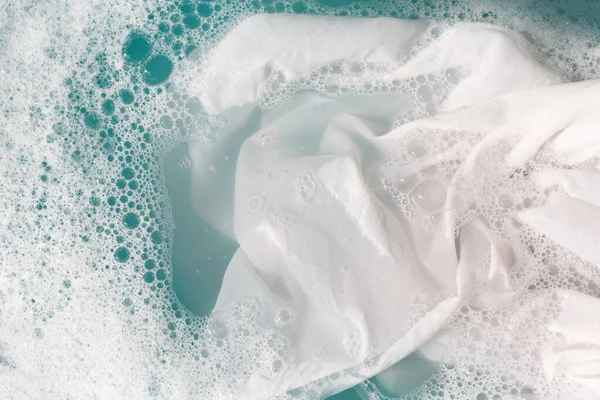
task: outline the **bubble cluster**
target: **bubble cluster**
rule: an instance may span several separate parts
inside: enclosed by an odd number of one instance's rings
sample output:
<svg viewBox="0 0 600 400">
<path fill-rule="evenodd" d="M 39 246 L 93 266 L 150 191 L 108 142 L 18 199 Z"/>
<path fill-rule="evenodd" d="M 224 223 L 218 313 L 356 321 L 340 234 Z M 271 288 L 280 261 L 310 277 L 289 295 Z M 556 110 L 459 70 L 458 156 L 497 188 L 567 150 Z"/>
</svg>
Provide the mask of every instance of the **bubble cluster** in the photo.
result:
<svg viewBox="0 0 600 400">
<path fill-rule="evenodd" d="M 316 184 L 314 179 L 312 175 L 305 173 L 299 175 L 296 179 L 295 183 L 296 197 L 297 201 L 302 204 L 311 202 L 316 190 Z"/>
<path fill-rule="evenodd" d="M 336 61 L 311 72 L 292 78 L 288 78 L 280 71 L 272 71 L 258 100 L 258 105 L 263 108 L 276 108 L 290 98 L 299 91 L 310 90 L 332 97 L 343 97 L 352 95 L 371 96 L 397 96 L 405 93 L 410 103 L 403 112 L 396 117 L 395 125 L 401 125 L 407 122 L 433 114 L 439 110 L 439 106 L 452 88 L 458 81 L 461 71 L 457 68 L 451 68 L 440 74 L 421 75 L 404 79 L 393 78 L 399 66 L 380 63 Z M 433 41 L 436 27 L 432 27 L 425 36 Z M 428 42 L 426 40 L 406 55 L 407 58 Z"/>
<path fill-rule="evenodd" d="M 366 395 L 384 399 L 402 398 L 407 399 L 436 399 L 459 398 L 488 399 L 516 398 L 530 400 L 571 396 L 580 399 L 589 398 L 589 393 L 583 392 L 560 369 L 551 380 L 547 379 L 540 367 L 540 358 L 544 351 L 560 343 L 560 338 L 548 332 L 545 325 L 560 309 L 560 300 L 550 291 L 543 291 L 550 287 L 574 287 L 554 279 L 547 280 L 552 276 L 541 270 L 538 279 L 546 283 L 540 286 L 539 281 L 529 286 L 512 304 L 489 309 L 465 306 L 453 318 L 449 325 L 454 333 L 446 355 L 439 364 L 440 369 L 428 377 L 415 389 L 398 397 L 382 393 L 375 382 L 368 381 L 357 387 L 357 391 Z M 588 282 L 583 292 L 596 296 L 598 276 L 583 275 L 572 270 L 564 272 L 573 281 Z"/>
<path fill-rule="evenodd" d="M 472 153 L 481 139 L 480 134 L 434 129 L 407 129 L 382 171 L 382 181 L 406 217 L 426 230 L 443 232 L 448 222 L 435 217 L 441 208 L 447 210 L 458 237 L 462 228 L 475 218 L 483 215 L 506 255 L 509 275 L 492 277 L 489 273 L 491 254 L 484 256 L 474 273 L 479 294 L 458 312 L 446 327 L 452 332 L 452 341 L 440 363 L 441 369 L 423 382 L 419 388 L 397 397 L 385 395 L 374 382 L 366 382 L 356 390 L 379 398 L 439 399 L 454 398 L 496 399 L 509 398 L 539 399 L 548 398 L 589 398 L 589 393 L 574 384 L 565 371 L 559 369 L 550 381 L 541 363 L 542 354 L 562 342 L 562 337 L 549 331 L 547 326 L 561 310 L 561 302 L 556 290 L 571 290 L 598 297 L 599 270 L 566 249 L 555 244 L 543 235 L 518 222 L 515 217 L 518 212 L 543 205 L 550 191 L 534 184 L 532 177 L 547 168 L 594 170 L 597 159 L 574 165 L 563 165 L 545 145 L 521 167 L 510 167 L 504 162 L 509 144 L 501 140 L 469 160 L 464 157 Z M 486 296 L 487 291 L 501 292 L 507 289 L 518 295 L 510 301 L 492 300 L 495 296 Z M 424 294 L 423 309 L 428 310 L 427 304 L 436 298 Z M 468 161 L 471 173 L 464 167 Z"/>
</svg>

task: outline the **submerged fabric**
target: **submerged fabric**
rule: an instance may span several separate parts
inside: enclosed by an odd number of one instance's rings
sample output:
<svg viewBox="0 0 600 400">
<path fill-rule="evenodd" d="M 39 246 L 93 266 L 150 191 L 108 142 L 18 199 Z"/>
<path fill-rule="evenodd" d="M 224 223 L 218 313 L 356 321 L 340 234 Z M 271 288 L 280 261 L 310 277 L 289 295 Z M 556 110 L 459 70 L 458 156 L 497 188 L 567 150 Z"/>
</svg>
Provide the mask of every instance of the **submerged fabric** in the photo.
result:
<svg viewBox="0 0 600 400">
<path fill-rule="evenodd" d="M 251 297 L 261 302 L 261 324 L 279 330 L 288 340 L 289 353 L 269 374 L 259 369 L 245 383 L 246 398 L 258 398 L 293 390 L 327 377 L 328 392 L 334 393 L 379 373 L 409 355 L 436 361 L 444 342 L 437 335 L 451 316 L 466 302 L 481 308 L 508 302 L 519 289 L 511 283 L 510 270 L 516 264 L 528 264 L 519 236 L 508 227 L 500 239 L 486 214 L 459 219 L 471 205 L 500 201 L 482 189 L 485 177 L 523 169 L 536 156 L 536 166 L 526 182 L 536 190 L 552 189 L 545 204 L 514 213 L 514 221 L 528 226 L 584 260 L 600 267 L 600 201 L 598 164 L 594 164 L 600 148 L 596 106 L 600 101 L 600 82 L 561 83 L 559 78 L 536 62 L 530 45 L 520 36 L 498 28 L 476 24 L 463 24 L 445 29 L 439 37 L 432 39 L 426 22 L 379 19 L 368 20 L 264 15 L 247 19 L 224 38 L 207 61 L 206 74 L 198 80 L 198 95 L 209 113 L 225 113 L 229 121 L 215 146 L 191 143 L 194 196 L 198 212 L 220 232 L 235 239 L 241 245 L 227 268 L 215 311 L 226 313 L 238 300 Z M 427 106 L 408 92 L 387 96 L 349 95 L 335 98 L 309 91 L 297 93 L 277 109 L 255 110 L 255 103 L 268 94 L 267 81 L 277 72 L 290 81 L 336 60 L 386 63 L 389 81 L 414 78 L 458 68 L 465 72 L 455 80 L 436 108 L 427 108 L 427 116 L 391 128 L 392 120 L 407 109 Z M 592 320 L 599 300 L 579 293 L 559 292 L 565 308 L 547 327 L 565 339 L 563 347 L 547 349 L 540 360 L 550 380 L 557 364 L 568 363 L 573 380 L 600 396 L 600 326 Z M 407 217 L 384 183 L 383 173 L 397 154 L 397 144 L 408 138 L 413 149 L 391 185 L 407 195 L 419 217 Z M 403 170 L 422 175 L 445 162 L 456 166 L 452 175 L 436 176 L 404 187 Z M 439 136 L 453 139 L 436 151 L 420 151 Z M 344 76 L 334 79 L 339 86 L 356 84 L 363 77 Z M 393 369 L 375 379 L 393 386 Z M 490 160 L 490 151 L 500 152 L 499 165 Z M 236 170 L 228 175 L 226 165 Z"/>
</svg>

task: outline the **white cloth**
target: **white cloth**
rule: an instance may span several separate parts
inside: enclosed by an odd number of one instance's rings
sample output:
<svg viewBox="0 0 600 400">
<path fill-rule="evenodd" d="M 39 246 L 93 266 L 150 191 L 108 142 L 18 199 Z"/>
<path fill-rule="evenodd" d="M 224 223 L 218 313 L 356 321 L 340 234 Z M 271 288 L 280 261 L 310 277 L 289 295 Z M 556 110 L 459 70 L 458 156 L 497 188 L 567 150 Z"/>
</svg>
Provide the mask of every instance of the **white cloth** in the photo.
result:
<svg viewBox="0 0 600 400">
<path fill-rule="evenodd" d="M 600 394 L 600 299 L 572 291 L 560 291 L 559 295 L 562 302 L 562 310 L 553 322 L 549 323 L 549 329 L 560 337 L 559 344 L 545 349 L 542 354 L 543 365 L 548 379 L 552 379 L 558 365 L 562 365 L 566 370 L 567 377 L 589 390 L 589 398 L 597 398 Z"/>
<path fill-rule="evenodd" d="M 466 300 L 480 307 L 509 300 L 514 291 L 508 274 L 513 264 L 525 257 L 494 236 L 486 218 L 473 218 L 459 229 L 459 241 L 455 241 L 455 196 L 458 192 L 466 205 L 479 201 L 472 194 L 459 192 L 463 181 L 478 182 L 489 150 L 504 142 L 506 154 L 501 164 L 508 170 L 520 168 L 548 142 L 555 158 L 572 166 L 595 157 L 600 149 L 593 106 L 600 103 L 600 82 L 554 85 L 561 80 L 536 62 L 525 39 L 505 30 L 478 24 L 461 24 L 447 29 L 439 39 L 430 40 L 427 22 L 389 19 L 348 19 L 305 16 L 263 15 L 245 20 L 217 45 L 193 94 L 197 94 L 209 113 L 229 112 L 230 125 L 221 134 L 220 143 L 211 148 L 197 142 L 190 146 L 198 211 L 221 232 L 234 238 L 241 244 L 226 273 L 215 310 L 225 311 L 238 299 L 248 296 L 260 299 L 264 324 L 274 320 L 282 306 L 293 310 L 299 316 L 290 324 L 279 328 L 288 338 L 295 360 L 274 377 L 257 371 L 250 377 L 244 392 L 245 398 L 258 398 L 298 388 L 329 376 L 331 394 L 376 374 L 416 350 L 433 337 Z M 278 109 L 251 112 L 252 105 L 266 92 L 264 85 L 271 72 L 282 72 L 289 81 L 336 59 L 394 64 L 385 79 L 404 79 L 460 67 L 468 71 L 451 89 L 436 114 L 387 132 L 394 116 L 415 103 L 410 94 L 403 93 L 390 97 L 360 97 L 329 98 L 315 93 L 299 93 Z M 401 212 L 381 183 L 381 171 L 395 152 L 395 142 L 422 130 L 480 134 L 444 187 L 422 187 L 424 200 L 442 204 L 441 216 L 434 231 L 425 230 Z M 518 213 L 516 218 L 590 262 L 600 266 L 600 253 L 593 246 L 600 242 L 600 197 L 596 185 L 598 171 L 565 171 L 535 175 L 536 186 L 560 185 L 564 192 L 551 195 L 546 205 Z M 419 157 L 410 166 L 417 172 L 444 160 L 454 160 L 461 151 L 451 148 Z M 585 343 L 600 335 L 600 328 L 590 325 L 590 335 L 573 338 Z M 575 327 L 582 321 L 560 318 L 556 329 Z M 213 175 L 206 173 L 207 167 L 227 156 Z M 359 78 L 345 76 L 336 82 L 343 85 Z M 491 259 L 482 278 L 476 270 Z"/>
<path fill-rule="evenodd" d="M 500 28 L 479 24 L 459 24 L 449 29 L 437 40 L 423 47 L 431 37 L 426 37 L 428 21 L 412 21 L 389 18 L 365 19 L 287 15 L 258 15 L 243 21 L 217 45 L 208 59 L 202 76 L 188 89 L 200 97 L 205 108 L 212 113 L 219 113 L 231 108 L 255 102 L 265 89 L 265 82 L 271 73 L 281 72 L 288 80 L 337 60 L 388 63 L 398 67 L 388 78 L 399 79 L 420 74 L 424 75 L 457 66 L 473 67 L 472 73 L 458 85 L 446 102 L 454 108 L 499 94 L 558 81 L 557 77 L 535 62 L 531 56 L 533 46 L 517 34 Z"/>
</svg>

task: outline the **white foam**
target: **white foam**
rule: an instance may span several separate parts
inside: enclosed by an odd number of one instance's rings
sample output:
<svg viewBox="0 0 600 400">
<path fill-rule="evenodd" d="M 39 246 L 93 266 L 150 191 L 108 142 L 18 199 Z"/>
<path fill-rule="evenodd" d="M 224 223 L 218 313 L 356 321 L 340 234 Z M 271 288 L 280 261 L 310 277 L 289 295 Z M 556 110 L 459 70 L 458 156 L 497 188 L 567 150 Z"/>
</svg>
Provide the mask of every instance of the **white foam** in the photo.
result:
<svg viewBox="0 0 600 400">
<path fill-rule="evenodd" d="M 213 16 L 202 20 L 207 24 L 178 37 L 173 33 L 189 15 L 170 4 L 112 0 L 76 2 L 53 0 L 44 2 L 14 1 L 0 6 L 0 303 L 0 398 L 200 398 L 204 399 L 239 398 L 252 374 L 263 374 L 268 381 L 291 372 L 298 361 L 285 335 L 303 322 L 303 309 L 276 307 L 265 323 L 259 316 L 260 306 L 251 302 L 235 302 L 216 325 L 190 314 L 177 299 L 172 287 L 170 203 L 160 173 L 161 156 L 177 143 L 194 138 L 202 155 L 190 168 L 204 177 L 193 182 L 209 190 L 194 194 L 212 209 L 203 216 L 225 236 L 234 237 L 233 204 L 209 201 L 216 192 L 235 189 L 222 172 L 238 160 L 210 146 L 237 137 L 235 125 L 219 130 L 222 118 L 208 118 L 191 96 L 206 65 L 191 60 L 208 55 L 238 19 L 254 13 L 242 2 L 209 5 Z M 443 219 L 440 213 L 424 213 L 410 204 L 412 188 L 428 179 L 447 179 L 459 169 L 457 164 L 497 124 L 564 96 L 569 87 L 540 91 L 535 104 L 520 95 L 473 112 L 447 114 L 445 122 L 470 128 L 455 135 L 437 129 L 439 112 L 470 103 L 469 96 L 494 96 L 505 90 L 478 62 L 479 50 L 496 63 L 495 53 L 486 49 L 487 39 L 501 37 L 497 45 L 517 61 L 516 69 L 496 70 L 505 84 L 523 88 L 518 72 L 541 73 L 539 65 L 529 65 L 531 47 L 517 36 L 497 28 L 462 25 L 464 35 L 472 28 L 482 35 L 477 48 L 474 41 L 463 50 L 474 57 L 468 68 L 442 67 L 445 61 L 431 62 L 423 51 L 420 67 L 433 73 L 414 77 L 394 77 L 399 63 L 428 48 L 452 58 L 453 27 L 443 24 L 363 19 L 341 29 L 351 37 L 356 61 L 339 62 L 346 51 L 333 43 L 340 37 L 333 31 L 319 65 L 304 57 L 298 65 L 279 60 L 287 75 L 274 71 L 256 92 L 253 80 L 244 102 L 266 108 L 281 105 L 280 111 L 265 113 L 261 124 L 274 126 L 256 133 L 262 147 L 281 146 L 279 130 L 295 135 L 324 125 L 330 134 L 319 149 L 327 153 L 362 153 L 363 141 L 388 134 L 391 119 L 394 127 L 437 115 L 393 146 L 382 146 L 393 153 L 385 162 L 393 173 L 382 182 L 389 189 L 401 180 L 410 185 L 389 197 L 380 183 L 379 167 L 360 171 L 373 196 L 386 200 L 376 207 L 353 211 L 352 220 L 372 228 L 367 217 L 378 207 L 391 209 L 422 229 L 415 231 L 416 242 L 429 238 Z M 545 321 L 558 311 L 561 295 L 538 294 L 564 288 L 598 297 L 597 269 L 513 219 L 511 213 L 544 205 L 546 190 L 554 191 L 557 182 L 568 196 L 591 202 L 595 192 L 579 186 L 577 179 L 546 182 L 534 171 L 535 182 L 522 183 L 529 170 L 527 165 L 504 185 L 502 190 L 477 186 L 488 178 L 476 180 L 477 190 L 448 192 L 446 200 L 458 210 L 468 209 L 473 195 L 488 199 L 486 206 L 471 212 L 493 216 L 489 231 L 472 229 L 472 234 L 503 259 L 488 272 L 487 252 L 474 254 L 480 265 L 474 286 L 487 288 L 450 320 L 447 338 L 439 334 L 417 353 L 432 363 L 442 360 L 434 380 L 424 382 L 409 395 L 421 399 L 446 397 L 467 398 L 519 395 L 538 398 L 593 398 L 593 393 L 581 391 L 591 381 L 581 376 L 594 362 L 594 352 L 582 365 L 570 365 L 580 354 L 569 351 L 587 338 L 547 338 Z M 434 18 L 456 19 L 462 11 L 468 20 L 489 11 L 494 24 L 525 32 L 543 52 L 535 59 L 554 67 L 550 81 L 596 77 L 599 57 L 588 32 L 572 24 L 543 21 L 545 13 L 527 16 L 514 5 L 463 2 L 429 10 Z M 561 171 L 591 172 L 598 140 L 587 134 L 594 121 L 577 120 L 582 124 L 570 126 L 551 143 L 558 161 L 572 167 Z M 152 54 L 165 54 L 176 64 L 169 85 L 145 86 L 141 66 L 125 62 L 122 51 L 132 29 L 152 41 Z M 303 216 L 285 208 L 271 209 L 262 192 L 255 192 L 244 205 L 249 214 L 266 218 L 283 231 L 302 224 Z M 276 398 L 320 398 L 357 382 L 357 376 L 333 375 Z M 449 282 L 455 278 L 455 269 L 444 264 L 455 245 L 435 234 L 430 244 L 444 250 L 429 254 L 429 244 L 416 251 L 426 265 L 442 265 L 439 280 Z M 319 200 L 317 174 L 291 175 L 289 195 L 307 207 Z M 130 189 L 115 190 L 122 168 L 119 156 L 144 158 L 134 171 L 142 193 L 120 200 Z M 345 324 L 339 351 L 352 356 L 368 353 L 361 330 Z M 405 328 L 429 314 L 447 293 L 419 293 Z M 283 17 L 300 35 L 284 43 L 256 26 L 256 36 L 274 40 L 283 53 L 289 44 L 325 45 L 303 35 L 303 21 Z M 101 103 L 112 98 L 116 110 L 99 131 L 85 127 L 82 107 L 101 115 Z M 365 2 L 358 7 L 328 9 L 309 3 L 317 13 L 386 14 L 398 4 L 382 4 L 378 11 Z M 370 240 L 397 258 L 407 251 L 397 243 L 381 246 L 382 235 L 371 229 Z M 258 49 L 248 41 L 235 41 L 261 55 L 259 71 L 268 72 L 264 56 L 279 56 L 272 48 Z M 389 395 L 404 388 L 386 386 L 386 378 L 364 383 L 365 394 L 382 398 L 374 384 L 383 384 Z M 541 358 L 514 348 L 550 356 L 554 371 L 547 378 L 538 372 Z M 136 230 L 123 226 L 124 209 L 144 213 Z M 315 91 L 328 97 L 322 103 L 308 104 L 295 93 L 301 90 Z M 564 302 L 564 312 L 595 306 L 588 296 L 582 301 Z M 277 296 L 289 296 L 285 283 L 263 276 Z M 129 260 L 117 263 L 113 254 L 120 245 L 129 248 Z M 135 102 L 126 106 L 117 95 L 122 88 L 133 91 Z M 385 28 L 409 27 L 412 33 L 387 38 Z M 323 343 L 310 356 L 323 362 L 331 356 Z M 378 54 L 366 54 L 373 32 L 382 45 Z M 114 86 L 101 89 L 95 79 L 108 71 Z M 510 142 L 500 144 L 482 159 L 513 149 Z M 149 237 L 160 225 L 165 243 L 156 246 Z M 510 193 L 512 207 L 501 207 L 497 193 Z M 557 318 L 558 334 L 569 331 L 570 321 Z M 405 12 L 423 15 L 419 3 L 406 5 Z M 321 117 L 342 111 L 352 115 L 330 121 Z M 456 100 L 457 86 L 476 76 Z M 363 102 L 350 98 L 356 94 L 375 96 Z M 508 250 L 512 242 L 527 243 L 523 248 Z M 236 101 L 235 86 L 230 89 L 228 101 Z M 539 352 L 540 341 L 555 346 Z M 302 142 L 307 157 L 315 149 Z M 144 265 L 143 252 L 156 263 Z M 442 163 L 428 156 L 442 152 Z M 237 111 L 224 115 L 233 124 Z M 415 162 L 402 169 L 406 156 Z M 483 89 L 489 80 L 498 84 Z M 372 119 L 385 113 L 385 121 Z M 115 195 L 115 206 L 106 204 Z"/>
</svg>

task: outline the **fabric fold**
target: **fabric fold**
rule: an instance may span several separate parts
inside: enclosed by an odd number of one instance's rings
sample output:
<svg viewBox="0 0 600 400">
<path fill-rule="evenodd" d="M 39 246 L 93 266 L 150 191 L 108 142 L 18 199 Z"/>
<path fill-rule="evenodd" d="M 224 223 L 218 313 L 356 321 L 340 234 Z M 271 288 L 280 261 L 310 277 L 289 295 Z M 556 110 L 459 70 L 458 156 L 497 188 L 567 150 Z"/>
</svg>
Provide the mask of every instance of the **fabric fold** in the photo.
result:
<svg viewBox="0 0 600 400">
<path fill-rule="evenodd" d="M 256 399 L 309 388 L 322 398 L 373 377 L 393 393 L 395 374 L 403 374 L 413 357 L 427 369 L 440 361 L 447 345 L 448 323 L 464 305 L 476 310 L 494 310 L 506 307 L 530 289 L 550 251 L 537 249 L 525 236 L 548 239 L 561 250 L 599 267 L 600 217 L 595 158 L 598 153 L 594 105 L 600 91 L 598 82 L 560 83 L 559 77 L 536 62 L 531 44 L 513 32 L 480 24 L 461 24 L 446 28 L 439 38 L 431 38 L 430 23 L 387 19 L 364 20 L 274 15 L 249 18 L 228 34 L 207 59 L 205 73 L 198 82 L 199 97 L 210 113 L 229 111 L 231 120 L 216 145 L 197 143 L 190 146 L 198 214 L 241 245 L 227 269 L 214 313 L 225 316 L 240 299 L 253 298 L 261 305 L 255 324 L 284 338 L 286 352 L 272 367 L 253 369 L 243 386 L 245 398 Z M 564 314 L 546 328 L 565 337 L 565 345 L 548 350 L 540 365 L 551 380 L 557 365 L 579 359 L 569 371 L 573 380 L 594 391 L 598 386 L 596 327 L 584 324 L 585 317 L 567 310 L 595 306 L 596 299 L 566 296 Z M 274 81 L 292 88 L 287 100 L 271 108 L 251 108 L 269 94 Z M 383 71 L 376 83 L 345 67 L 356 64 Z M 304 85 L 312 74 L 335 88 L 334 94 Z M 218 165 L 215 180 L 205 173 L 206 165 Z M 378 85 L 378 93 L 354 89 Z M 208 202 L 212 191 L 219 192 L 218 201 Z"/>
</svg>

